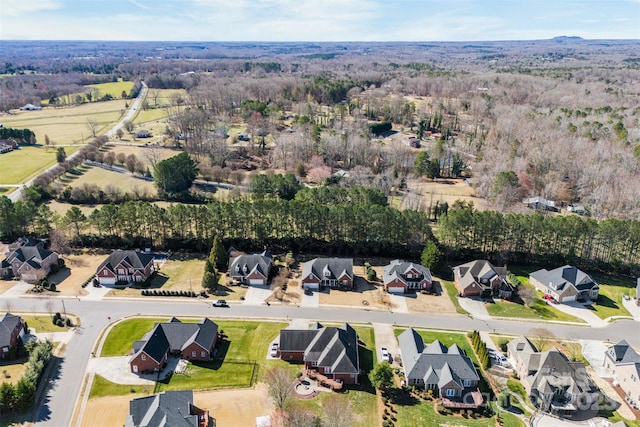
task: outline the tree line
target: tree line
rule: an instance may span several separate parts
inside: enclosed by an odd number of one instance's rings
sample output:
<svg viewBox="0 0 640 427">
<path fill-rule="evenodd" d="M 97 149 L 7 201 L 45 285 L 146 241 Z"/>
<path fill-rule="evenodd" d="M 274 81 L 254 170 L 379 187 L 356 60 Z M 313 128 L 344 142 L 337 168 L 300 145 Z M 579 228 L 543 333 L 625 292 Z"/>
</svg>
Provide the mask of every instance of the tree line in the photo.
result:
<svg viewBox="0 0 640 427">
<path fill-rule="evenodd" d="M 532 214 L 504 214 L 494 211 L 475 211 L 473 207 L 454 204 L 447 213 L 440 216 L 437 226 L 437 236 L 449 257 L 466 259 L 481 258 L 491 259 L 501 263 L 542 265 L 550 267 L 556 267 L 563 264 L 570 264 L 591 270 L 630 275 L 640 275 L 640 221 L 611 219 L 599 221 L 574 215 L 560 215 L 546 216 L 540 213 Z"/>
</svg>

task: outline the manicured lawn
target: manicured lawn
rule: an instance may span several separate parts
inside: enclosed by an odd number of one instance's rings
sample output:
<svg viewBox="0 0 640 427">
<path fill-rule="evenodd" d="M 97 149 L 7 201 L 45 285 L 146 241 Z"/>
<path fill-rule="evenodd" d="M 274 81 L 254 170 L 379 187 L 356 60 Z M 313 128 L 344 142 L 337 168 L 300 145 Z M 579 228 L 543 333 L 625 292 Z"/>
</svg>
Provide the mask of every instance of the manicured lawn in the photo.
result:
<svg viewBox="0 0 640 427">
<path fill-rule="evenodd" d="M 124 385 L 111 382 L 99 375 L 95 375 L 91 390 L 90 391 L 89 398 L 93 398 L 109 396 L 118 396 L 131 394 L 131 398 L 139 397 L 142 395 L 148 395 L 153 393 L 155 387 L 148 385 Z"/>
<path fill-rule="evenodd" d="M 175 374 L 165 380 L 160 381 L 157 386 L 156 391 L 193 389 L 200 390 L 219 388 L 233 388 L 248 387 L 252 386 L 252 378 L 255 382 L 254 373 L 258 369 L 252 362 L 241 363 L 230 361 L 215 360 L 210 362 L 190 362 L 187 368 L 183 374 Z"/>
<path fill-rule="evenodd" d="M 56 163 L 56 151 L 53 147 L 48 149 L 43 146 L 37 145 L 35 146 L 23 146 L 16 150 L 3 154 L 0 158 L 0 184 L 20 184 L 25 182 Z M 81 148 L 81 146 L 64 146 L 67 156 Z M 4 167 L 4 165 L 10 165 L 13 167 Z"/>
<path fill-rule="evenodd" d="M 439 280 L 451 300 L 456 308 L 456 312 L 462 314 L 470 314 L 461 307 L 458 301 L 458 292 L 453 282 L 445 280 Z"/>
<path fill-rule="evenodd" d="M 632 316 L 622 304 L 622 300 L 625 295 L 633 297 L 635 294 L 635 289 L 636 283 L 633 279 L 594 274 L 592 277 L 600 286 L 599 297 L 597 304 L 592 305 L 595 314 L 603 319 L 613 316 Z"/>
<path fill-rule="evenodd" d="M 115 325 L 111 330 L 105 340 L 101 352 L 99 356 L 105 357 L 112 356 L 122 356 L 127 354 L 132 348 L 134 341 L 139 340 L 152 328 L 155 323 L 167 321 L 169 319 L 159 318 L 133 318 L 121 322 Z"/>
<path fill-rule="evenodd" d="M 30 329 L 33 328 L 39 334 L 43 333 L 56 332 L 66 332 L 68 329 L 65 327 L 61 327 L 57 326 L 52 323 L 51 318 L 48 313 L 43 313 L 36 316 L 32 315 L 26 315 L 22 314 L 20 315 L 27 324 Z M 55 309 L 59 311 L 59 308 Z M 60 307 L 60 304 L 57 305 Z"/>
<path fill-rule="evenodd" d="M 548 304 L 540 298 L 530 307 L 507 301 L 497 301 L 494 303 L 485 304 L 488 312 L 491 316 L 521 318 L 541 319 L 585 323 L 582 319 L 576 317 L 565 313 Z"/>
</svg>

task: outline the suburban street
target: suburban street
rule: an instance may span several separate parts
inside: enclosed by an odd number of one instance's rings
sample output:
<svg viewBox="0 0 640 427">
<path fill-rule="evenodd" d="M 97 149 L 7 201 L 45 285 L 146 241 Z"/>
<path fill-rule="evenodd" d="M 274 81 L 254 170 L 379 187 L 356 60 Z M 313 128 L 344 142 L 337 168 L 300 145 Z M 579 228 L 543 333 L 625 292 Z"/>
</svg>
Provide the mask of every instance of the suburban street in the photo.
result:
<svg viewBox="0 0 640 427">
<path fill-rule="evenodd" d="M 252 319 L 304 319 L 333 322 L 374 323 L 467 331 L 475 329 L 480 331 L 525 334 L 533 328 L 545 328 L 551 330 L 557 337 L 571 339 L 590 339 L 616 342 L 624 338 L 635 346 L 640 346 L 640 329 L 637 322 L 630 320 L 622 320 L 601 328 L 526 321 L 480 320 L 465 316 L 435 316 L 351 308 L 317 308 L 271 305 L 232 305 L 227 308 L 212 308 L 211 300 L 177 301 L 134 299 L 104 299 L 99 301 L 65 298 L 64 303 L 66 311 L 80 317 L 81 325 L 66 347 L 62 359 L 34 421 L 37 425 L 48 426 L 70 425 L 77 399 L 81 390 L 87 364 L 100 333 L 109 323 L 128 316 L 141 315 L 184 316 L 206 316 L 215 319 L 225 317 Z M 6 296 L 0 295 L 0 303 L 4 308 L 10 307 L 12 312 L 48 312 L 44 305 L 49 299 L 41 298 Z M 53 299 L 55 311 L 63 311 L 62 299 Z"/>
</svg>

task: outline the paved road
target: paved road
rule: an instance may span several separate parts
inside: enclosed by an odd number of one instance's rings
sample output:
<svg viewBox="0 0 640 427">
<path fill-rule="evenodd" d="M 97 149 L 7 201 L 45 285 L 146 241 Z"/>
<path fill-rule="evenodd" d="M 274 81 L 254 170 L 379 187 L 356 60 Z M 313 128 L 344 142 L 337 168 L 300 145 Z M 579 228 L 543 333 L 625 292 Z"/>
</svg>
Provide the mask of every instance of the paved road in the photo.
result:
<svg viewBox="0 0 640 427">
<path fill-rule="evenodd" d="M 121 121 L 120 121 L 104 134 L 111 138 L 117 131 L 117 130 L 123 127 L 125 121 L 132 119 L 141 106 L 143 101 L 146 96 L 148 89 L 147 85 L 142 81 L 142 87 L 138 95 Z M 8 195 L 9 199 L 14 203 L 23 198 L 23 193 L 22 188 L 31 186 L 37 177 L 36 176 L 25 183 L 17 186 L 19 189 L 12 192 Z M 79 155 L 80 151 L 76 151 L 66 158 L 68 159 L 72 159 Z M 54 169 L 58 164 L 54 164 L 39 175 L 41 175 Z"/>
<path fill-rule="evenodd" d="M 604 328 L 595 329 L 586 327 L 529 322 L 497 320 L 478 320 L 467 317 L 443 317 L 358 309 L 297 307 L 293 306 L 260 306 L 235 304 L 228 308 L 212 308 L 210 301 L 175 302 L 139 299 L 131 300 L 113 300 L 107 299 L 100 301 L 65 299 L 66 311 L 80 316 L 82 324 L 75 336 L 67 345 L 58 376 L 53 381 L 36 421 L 38 426 L 63 426 L 70 425 L 73 409 L 81 388 L 91 351 L 102 329 L 112 321 L 126 316 L 144 314 L 154 314 L 168 316 L 198 316 L 219 317 L 293 319 L 300 318 L 330 322 L 377 323 L 396 325 L 462 330 L 496 331 L 514 334 L 523 334 L 536 327 L 542 327 L 552 330 L 557 337 L 575 339 L 590 339 L 616 341 L 624 338 L 633 345 L 640 346 L 640 335 L 638 331 L 638 323 L 628 320 L 619 321 Z M 45 306 L 47 299 L 9 297 L 0 295 L 0 306 L 6 306 L 8 300 L 14 312 L 48 311 Z M 54 300 L 55 311 L 62 310 L 62 299 Z"/>
</svg>

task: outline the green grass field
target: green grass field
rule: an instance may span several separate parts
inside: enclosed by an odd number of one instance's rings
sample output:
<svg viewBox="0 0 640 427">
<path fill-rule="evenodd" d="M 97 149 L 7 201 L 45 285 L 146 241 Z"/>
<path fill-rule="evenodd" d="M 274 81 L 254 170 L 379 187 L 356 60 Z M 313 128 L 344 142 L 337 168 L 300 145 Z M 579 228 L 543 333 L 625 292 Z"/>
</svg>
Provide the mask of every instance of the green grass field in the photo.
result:
<svg viewBox="0 0 640 427">
<path fill-rule="evenodd" d="M 462 314 L 470 314 L 461 307 L 458 301 L 458 292 L 453 282 L 445 280 L 440 280 L 440 282 L 454 305 L 457 313 Z"/>
<path fill-rule="evenodd" d="M 27 315 L 21 314 L 22 319 L 27 323 L 27 325 L 30 329 L 34 329 L 38 333 L 61 332 L 66 332 L 68 329 L 65 327 L 60 327 L 53 324 L 51 320 L 51 316 L 47 314 L 40 314 L 36 316 L 32 315 Z"/>
<path fill-rule="evenodd" d="M 83 184 L 96 184 L 100 189 L 104 190 L 107 185 L 113 186 L 119 189 L 124 193 L 131 193 L 137 191 L 142 193 L 146 192 L 150 195 L 156 194 L 157 190 L 152 181 L 148 181 L 133 177 L 129 172 L 123 173 L 108 170 L 95 166 L 83 165 L 75 169 L 77 174 L 67 173 L 56 181 L 74 188 Z"/>
<path fill-rule="evenodd" d="M 145 396 L 153 393 L 154 387 L 147 385 L 124 385 L 111 382 L 99 375 L 95 375 L 91 390 L 90 389 L 89 398 L 95 398 L 109 396 L 118 396 L 131 394 L 132 399 L 136 397 Z"/>
<path fill-rule="evenodd" d="M 529 307 L 524 305 L 506 301 L 497 301 L 493 303 L 485 304 L 488 312 L 491 316 L 504 317 L 539 319 L 563 321 L 571 322 L 584 323 L 582 319 L 576 317 L 565 313 L 546 303 L 545 301 L 539 298 Z"/>
<path fill-rule="evenodd" d="M 116 82 L 112 82 L 92 85 L 87 86 L 98 90 L 98 94 L 97 99 L 107 94 L 111 95 L 114 99 L 120 99 L 123 91 L 125 91 L 128 95 L 133 87 L 133 82 L 129 81 L 120 81 Z"/>
<path fill-rule="evenodd" d="M 21 184 L 36 176 L 50 166 L 56 164 L 56 154 L 55 149 L 50 149 L 40 146 L 24 146 L 19 149 L 0 155 L 0 184 Z M 80 146 L 65 146 L 64 148 L 67 155 L 69 155 L 81 148 Z"/>
</svg>

